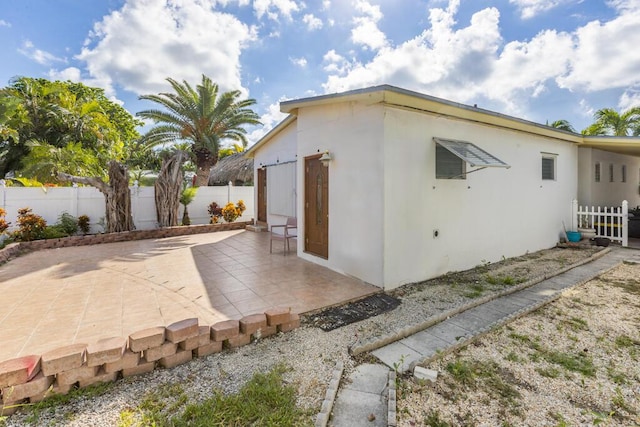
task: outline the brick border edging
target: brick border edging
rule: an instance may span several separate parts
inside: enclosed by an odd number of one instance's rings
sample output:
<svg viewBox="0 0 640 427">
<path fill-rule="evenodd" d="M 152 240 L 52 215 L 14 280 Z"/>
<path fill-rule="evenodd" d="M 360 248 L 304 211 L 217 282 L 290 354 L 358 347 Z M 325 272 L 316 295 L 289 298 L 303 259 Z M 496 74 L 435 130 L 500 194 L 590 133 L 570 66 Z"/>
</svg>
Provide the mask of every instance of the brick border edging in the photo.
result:
<svg viewBox="0 0 640 427">
<path fill-rule="evenodd" d="M 422 322 L 402 329 L 395 333 L 371 340 L 360 345 L 355 345 L 349 348 L 349 353 L 353 356 L 363 353 L 372 351 L 394 342 L 398 341 L 428 328 L 447 319 L 448 318 L 480 305 L 527 288 L 537 284 L 543 281 L 561 274 L 572 269 L 596 260 L 612 250 L 611 248 L 607 247 L 589 257 L 549 274 L 545 274 L 520 284 L 498 292 L 493 293 L 442 313 L 431 317 Z"/>
<path fill-rule="evenodd" d="M 387 427 L 397 427 L 397 397 L 396 382 L 397 374 L 395 370 L 390 370 L 388 374 L 388 381 L 387 422 Z"/>
<path fill-rule="evenodd" d="M 328 423 L 338 391 L 339 385 L 344 369 L 344 365 L 342 361 L 338 361 L 332 373 L 332 377 L 327 388 L 324 399 L 321 406 L 321 409 L 316 418 L 314 426 L 317 427 L 326 427 Z"/>
<path fill-rule="evenodd" d="M 245 229 L 249 225 L 253 224 L 253 221 L 238 222 L 218 224 L 208 224 L 184 226 L 167 227 L 147 230 L 137 230 L 113 233 L 93 234 L 88 235 L 72 236 L 62 238 L 38 240 L 12 243 L 0 250 L 0 264 L 10 260 L 10 259 L 27 252 L 47 249 L 100 244 L 109 243 L 162 238 L 225 231 Z"/>
<path fill-rule="evenodd" d="M 91 344 L 77 343 L 57 348 L 39 355 L 28 355 L 0 362 L 0 415 L 12 415 L 20 406 L 39 402 L 54 394 L 66 394 L 77 385 L 81 388 L 98 383 L 115 381 L 120 377 L 126 378 L 150 372 L 159 367 L 171 368 L 190 361 L 195 357 L 202 357 L 228 349 L 233 349 L 279 333 L 288 332 L 300 327 L 300 316 L 287 308 L 273 308 L 264 312 L 246 316 L 239 320 L 229 320 L 218 322 L 210 326 L 200 325 L 197 318 L 186 319 L 169 325 L 149 328 L 134 332 L 127 337 L 115 337 L 103 339 Z"/>
</svg>

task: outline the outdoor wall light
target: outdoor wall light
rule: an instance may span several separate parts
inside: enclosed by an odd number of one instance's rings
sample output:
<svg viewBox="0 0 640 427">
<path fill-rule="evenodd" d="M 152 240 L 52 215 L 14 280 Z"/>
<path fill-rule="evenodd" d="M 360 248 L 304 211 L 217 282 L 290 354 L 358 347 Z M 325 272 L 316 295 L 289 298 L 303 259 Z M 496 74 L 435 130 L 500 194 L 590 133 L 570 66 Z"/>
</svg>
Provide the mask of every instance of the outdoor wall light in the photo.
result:
<svg viewBox="0 0 640 427">
<path fill-rule="evenodd" d="M 328 167 L 330 162 L 331 162 L 332 158 L 328 150 L 326 151 L 325 151 L 319 159 L 323 166 Z"/>
</svg>

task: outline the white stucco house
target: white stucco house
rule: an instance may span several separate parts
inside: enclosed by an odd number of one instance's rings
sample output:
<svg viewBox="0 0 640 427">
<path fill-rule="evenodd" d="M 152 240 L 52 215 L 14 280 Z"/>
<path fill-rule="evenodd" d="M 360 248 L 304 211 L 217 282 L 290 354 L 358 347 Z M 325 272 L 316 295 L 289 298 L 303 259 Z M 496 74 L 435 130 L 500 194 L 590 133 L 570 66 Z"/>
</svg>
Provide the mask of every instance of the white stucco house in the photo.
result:
<svg viewBox="0 0 640 427">
<path fill-rule="evenodd" d="M 572 223 L 571 202 L 578 198 L 584 204 L 609 202 L 617 204 L 626 197 L 632 206 L 639 203 L 640 163 L 638 138 L 589 138 L 520 119 L 394 87 L 385 85 L 342 93 L 282 102 L 280 110 L 290 115 L 252 147 L 246 155 L 254 158 L 257 222 L 266 225 L 283 224 L 288 216 L 298 217 L 297 256 L 386 289 L 491 262 L 556 245 L 564 224 Z M 613 195 L 608 173 L 612 162 L 617 182 L 624 163 L 627 182 Z M 606 145 L 619 144 L 619 154 L 601 150 Z M 595 182 L 595 164 L 600 168 L 600 182 Z"/>
</svg>

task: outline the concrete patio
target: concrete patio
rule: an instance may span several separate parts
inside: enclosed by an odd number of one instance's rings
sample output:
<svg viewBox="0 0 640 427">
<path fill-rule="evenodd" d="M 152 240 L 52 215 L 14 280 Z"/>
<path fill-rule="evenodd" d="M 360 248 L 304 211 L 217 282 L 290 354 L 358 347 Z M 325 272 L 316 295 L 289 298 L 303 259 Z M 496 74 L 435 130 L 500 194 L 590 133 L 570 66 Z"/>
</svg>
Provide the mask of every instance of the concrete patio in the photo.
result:
<svg viewBox="0 0 640 427">
<path fill-rule="evenodd" d="M 158 239 L 46 250 L 30 253 L 0 266 L 0 361 L 28 354 L 38 354 L 71 343 L 92 343 L 102 338 L 121 336 L 149 327 L 169 324 L 186 318 L 197 317 L 201 324 L 212 324 L 222 320 L 235 319 L 273 307 L 291 307 L 292 312 L 303 313 L 355 299 L 377 292 L 378 288 L 300 259 L 293 254 L 284 255 L 280 246 L 274 246 L 274 254 L 269 254 L 269 233 L 255 233 L 241 230 Z"/>
</svg>

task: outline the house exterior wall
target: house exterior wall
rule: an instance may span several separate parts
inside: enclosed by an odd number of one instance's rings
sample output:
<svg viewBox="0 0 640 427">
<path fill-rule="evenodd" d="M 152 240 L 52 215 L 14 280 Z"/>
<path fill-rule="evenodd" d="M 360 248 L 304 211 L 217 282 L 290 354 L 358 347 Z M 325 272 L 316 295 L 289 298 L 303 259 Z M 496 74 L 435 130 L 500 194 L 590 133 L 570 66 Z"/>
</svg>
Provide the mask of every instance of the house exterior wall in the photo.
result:
<svg viewBox="0 0 640 427">
<path fill-rule="evenodd" d="M 576 198 L 578 185 L 578 147 L 572 143 L 551 138 L 379 104 L 337 102 L 306 106 L 295 111 L 297 119 L 254 152 L 256 167 L 296 156 L 296 172 L 298 231 L 298 256 L 302 258 L 386 289 L 473 267 L 485 261 L 494 262 L 500 259 L 554 246 L 558 240 L 564 223 L 571 228 L 571 201 Z M 304 158 L 326 151 L 332 153 L 329 167 L 329 255 L 327 260 L 304 252 Z M 466 179 L 439 180 L 435 178 L 435 144 L 433 137 L 465 140 L 473 143 L 511 165 L 511 169 L 491 168 L 468 174 Z M 556 155 L 556 180 L 541 180 L 542 153 Z"/>
<path fill-rule="evenodd" d="M 269 226 L 274 225 L 286 224 L 286 216 L 271 213 L 269 207 L 269 195 L 276 191 L 281 191 L 269 184 L 269 168 L 282 163 L 293 162 L 297 162 L 297 133 L 295 121 L 277 135 L 268 145 L 268 148 L 258 150 L 255 154 L 254 159 L 254 183 L 257 183 L 257 169 L 265 165 L 267 170 L 267 222 Z M 257 196 L 259 191 L 255 191 L 254 200 L 254 206 L 258 206 Z"/>
<path fill-rule="evenodd" d="M 580 174 L 578 201 L 580 205 L 593 206 L 620 206 L 623 200 L 627 200 L 630 208 L 640 205 L 640 158 L 632 156 L 619 154 L 592 148 L 580 148 L 579 162 Z M 595 163 L 600 163 L 601 173 L 600 182 L 595 182 Z M 614 166 L 614 181 L 610 182 L 609 166 Z M 622 174 L 621 169 L 624 164 L 626 168 L 626 182 L 622 182 Z"/>
<path fill-rule="evenodd" d="M 447 272 L 471 268 L 485 261 L 494 261 L 553 246 L 558 240 L 563 220 L 570 228 L 572 199 L 576 198 L 578 170 L 577 148 L 570 143 L 469 122 L 387 107 L 384 116 L 384 253 L 384 286 L 389 290 L 400 285 L 438 276 Z M 465 140 L 473 143 L 510 165 L 510 169 L 490 168 L 468 174 L 466 179 L 435 179 L 435 144 L 433 137 Z M 541 153 L 556 154 L 556 180 L 548 181 L 541 178 Z"/>
<path fill-rule="evenodd" d="M 304 236 L 304 222 L 302 218 L 304 211 L 304 158 L 329 150 L 333 159 L 329 165 L 329 254 L 327 260 L 305 253 L 301 237 L 298 246 L 298 256 L 320 264 L 339 272 L 359 278 L 363 281 L 383 287 L 383 205 L 383 135 L 383 109 L 381 105 L 366 106 L 356 103 L 340 103 L 327 106 L 319 106 L 300 110 L 297 118 L 298 140 L 298 171 L 297 178 L 298 188 L 299 236 Z"/>
</svg>

